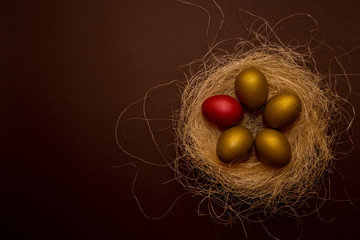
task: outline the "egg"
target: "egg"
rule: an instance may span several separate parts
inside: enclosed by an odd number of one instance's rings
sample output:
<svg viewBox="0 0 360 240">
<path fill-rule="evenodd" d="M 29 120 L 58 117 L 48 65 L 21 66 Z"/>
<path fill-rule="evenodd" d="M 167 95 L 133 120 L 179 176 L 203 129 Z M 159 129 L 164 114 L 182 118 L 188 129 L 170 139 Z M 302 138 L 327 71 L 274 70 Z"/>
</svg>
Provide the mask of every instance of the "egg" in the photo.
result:
<svg viewBox="0 0 360 240">
<path fill-rule="evenodd" d="M 255 68 L 249 68 L 242 70 L 236 78 L 235 83 L 235 90 L 237 97 L 242 105 L 248 110 L 252 112 L 257 111 L 265 104 L 268 98 L 268 83 L 266 78 L 263 73 Z"/>
<path fill-rule="evenodd" d="M 264 129 L 257 133 L 255 140 L 255 149 L 258 156 L 260 160 L 264 162 L 265 164 L 270 165 L 274 167 L 282 167 L 288 164 L 292 157 L 291 145 L 285 136 L 280 132 L 276 130 L 272 129 Z"/>
<path fill-rule="evenodd" d="M 234 98 L 230 96 L 226 95 L 216 95 L 211 97 L 210 97 L 205 100 L 202 105 L 202 113 L 205 118 L 210 122 L 217 126 L 221 131 L 227 128 L 235 125 L 240 122 L 243 116 L 243 109 L 240 103 Z"/>
<path fill-rule="evenodd" d="M 264 109 L 263 116 L 264 122 L 268 127 L 280 129 L 290 125 L 299 117 L 301 110 L 301 102 L 298 96 L 292 93 L 284 92 L 285 93 L 280 93 L 271 98 L 266 104 Z"/>
<path fill-rule="evenodd" d="M 243 160 L 250 155 L 253 145 L 253 136 L 249 129 L 242 126 L 235 126 L 224 131 L 221 135 L 218 140 L 216 149 L 217 155 L 224 163 L 229 163 L 235 160 Z"/>
</svg>

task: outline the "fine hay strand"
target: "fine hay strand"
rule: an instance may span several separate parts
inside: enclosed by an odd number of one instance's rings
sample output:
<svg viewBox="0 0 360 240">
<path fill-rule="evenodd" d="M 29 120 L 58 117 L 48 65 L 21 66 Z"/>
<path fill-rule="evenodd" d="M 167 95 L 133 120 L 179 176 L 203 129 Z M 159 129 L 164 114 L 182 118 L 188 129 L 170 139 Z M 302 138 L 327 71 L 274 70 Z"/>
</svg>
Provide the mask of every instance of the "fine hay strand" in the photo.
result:
<svg viewBox="0 0 360 240">
<path fill-rule="evenodd" d="M 203 196 L 208 202 L 209 214 L 217 221 L 228 223 L 238 220 L 250 219 L 255 215 L 262 214 L 262 219 L 267 215 L 288 213 L 298 216 L 295 209 L 303 204 L 309 197 L 317 197 L 327 172 L 331 172 L 335 157 L 334 146 L 340 133 L 335 127 L 335 122 L 341 121 L 342 115 L 339 103 L 344 100 L 338 96 L 328 78 L 319 73 L 310 51 L 299 51 L 281 44 L 264 41 L 260 44 L 242 40 L 237 46 L 233 53 L 216 54 L 212 52 L 200 61 L 197 71 L 192 73 L 183 87 L 181 98 L 181 108 L 175 124 L 176 140 L 179 155 L 175 162 L 175 170 L 178 180 L 183 184 L 185 188 L 197 195 Z M 292 147 L 292 160 L 287 166 L 277 169 L 268 167 L 259 161 L 254 151 L 248 160 L 228 165 L 221 162 L 216 155 L 216 145 L 221 132 L 215 127 L 204 119 L 201 110 L 201 106 L 205 99 L 211 96 L 219 94 L 226 94 L 236 98 L 234 87 L 235 78 L 240 71 L 249 67 L 254 67 L 262 71 L 268 80 L 269 88 L 269 98 L 280 92 L 289 91 L 298 95 L 302 103 L 302 110 L 300 116 L 296 122 L 284 132 Z M 263 128 L 261 112 L 254 114 L 246 113 L 240 125 L 244 126 L 251 130 L 254 136 Z"/>
</svg>

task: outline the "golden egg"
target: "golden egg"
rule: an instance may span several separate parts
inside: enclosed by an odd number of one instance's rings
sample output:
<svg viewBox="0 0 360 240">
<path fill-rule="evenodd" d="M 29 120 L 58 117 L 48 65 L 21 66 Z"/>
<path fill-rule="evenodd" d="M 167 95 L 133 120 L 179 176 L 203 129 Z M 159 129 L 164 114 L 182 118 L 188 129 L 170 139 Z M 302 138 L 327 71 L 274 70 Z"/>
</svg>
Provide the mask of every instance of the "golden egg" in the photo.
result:
<svg viewBox="0 0 360 240">
<path fill-rule="evenodd" d="M 216 151 L 219 158 L 224 162 L 229 163 L 235 160 L 242 160 L 249 156 L 251 152 L 253 144 L 253 136 L 249 129 L 241 126 L 235 126 L 224 131 L 221 135 L 218 140 Z"/>
<path fill-rule="evenodd" d="M 259 132 L 258 132 L 255 138 L 255 149 L 258 156 L 264 163 L 276 167 L 281 167 L 286 165 L 290 162 L 292 155 L 291 147 L 289 142 L 285 136 L 280 132 L 276 130 L 272 129 L 265 129 Z"/>
<path fill-rule="evenodd" d="M 269 100 L 265 106 L 263 114 L 264 122 L 268 127 L 275 128 L 282 128 L 290 125 L 297 119 L 300 114 L 301 110 L 301 102 L 298 96 L 292 93 L 284 92 L 285 93 L 280 93 L 276 95 Z"/>
<path fill-rule="evenodd" d="M 237 97 L 242 105 L 248 110 L 253 112 L 259 110 L 266 102 L 268 98 L 268 85 L 267 80 L 263 73 L 258 70 L 254 68 L 248 68 L 241 71 L 237 77 L 235 81 L 235 89 Z"/>
</svg>

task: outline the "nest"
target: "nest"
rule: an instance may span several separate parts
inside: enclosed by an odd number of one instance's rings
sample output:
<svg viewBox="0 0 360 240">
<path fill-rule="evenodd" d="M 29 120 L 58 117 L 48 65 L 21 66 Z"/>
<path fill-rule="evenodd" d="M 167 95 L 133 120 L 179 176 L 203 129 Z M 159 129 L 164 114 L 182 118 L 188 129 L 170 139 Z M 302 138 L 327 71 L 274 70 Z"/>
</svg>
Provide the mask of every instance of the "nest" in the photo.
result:
<svg viewBox="0 0 360 240">
<path fill-rule="evenodd" d="M 214 45 L 208 42 L 209 50 L 205 57 L 190 64 L 190 75 L 185 83 L 181 85 L 181 107 L 174 118 L 175 142 L 177 155 L 174 161 L 168 162 L 157 144 L 145 110 L 145 102 L 152 88 L 148 91 L 143 99 L 131 105 L 122 112 L 118 119 L 115 134 L 118 146 L 131 157 L 155 166 L 163 166 L 145 160 L 126 151 L 121 145 L 117 136 L 119 121 L 128 108 L 143 101 L 143 116 L 155 145 L 168 166 L 174 169 L 178 181 L 190 192 L 203 198 L 199 205 L 199 215 L 203 205 L 207 203 L 205 215 L 210 215 L 216 222 L 227 223 L 246 220 L 262 222 L 270 216 L 288 214 L 297 218 L 310 212 L 301 213 L 297 210 L 311 199 L 327 200 L 330 190 L 329 173 L 334 172 L 334 162 L 338 157 L 339 152 L 336 147 L 351 140 L 349 132 L 355 114 L 352 105 L 335 91 L 338 80 L 343 80 L 351 90 L 344 68 L 335 56 L 335 52 L 329 46 L 318 40 L 319 45 L 312 49 L 312 42 L 316 41 L 313 35 L 307 44 L 284 44 L 276 34 L 275 30 L 263 18 L 257 18 L 248 29 L 250 40 L 238 39 L 235 47 L 231 52 L 218 48 L 227 40 Z M 289 164 L 281 168 L 271 168 L 260 162 L 254 151 L 247 161 L 227 164 L 219 160 L 216 153 L 216 145 L 221 132 L 216 127 L 205 120 L 202 114 L 201 107 L 206 98 L 214 95 L 225 94 L 236 98 L 234 86 L 236 77 L 243 69 L 254 67 L 262 72 L 267 79 L 269 88 L 269 98 L 281 92 L 293 92 L 301 99 L 302 108 L 299 119 L 283 132 L 290 143 L 292 150 L 292 158 Z M 341 73 L 324 75 L 320 73 L 313 57 L 314 50 L 318 50 L 322 46 L 334 53 L 333 60 Z M 261 111 L 257 113 L 245 113 L 240 125 L 250 129 L 254 136 L 264 128 Z M 316 202 L 314 209 L 308 208 L 309 211 L 318 211 L 318 206 Z M 303 16 L 303 13 L 289 17 Z M 305 14 L 305 16 L 316 22 L 313 18 Z M 255 30 L 256 23 L 261 25 Z M 137 197 L 133 193 L 141 210 Z M 172 82 L 154 88 L 171 84 Z M 287 19 L 278 22 L 275 26 Z"/>
<path fill-rule="evenodd" d="M 328 78 L 320 74 L 309 50 L 303 47 L 304 51 L 268 41 L 257 41 L 257 45 L 249 41 L 240 41 L 232 54 L 219 54 L 209 53 L 205 58 L 198 62 L 197 69 L 188 79 L 182 90 L 181 101 L 181 108 L 175 124 L 176 142 L 179 147 L 178 156 L 175 162 L 175 170 L 179 181 L 183 184 L 185 188 L 208 201 L 209 214 L 217 221 L 228 223 L 238 220 L 247 219 L 260 214 L 264 217 L 274 214 L 290 213 L 297 216 L 296 209 L 304 203 L 309 197 L 318 197 L 321 188 L 325 187 L 323 181 L 328 172 L 332 172 L 335 155 L 334 146 L 341 132 L 336 126 L 337 122 L 342 121 L 343 116 L 339 103 L 344 100 L 338 96 Z M 211 96 L 219 94 L 226 94 L 236 98 L 234 87 L 235 78 L 242 69 L 254 67 L 263 72 L 269 83 L 269 98 L 280 92 L 289 91 L 295 93 L 302 101 L 302 111 L 297 121 L 284 132 L 292 147 L 292 161 L 286 166 L 279 169 L 269 168 L 259 161 L 254 152 L 247 161 L 229 165 L 221 162 L 216 154 L 216 145 L 221 132 L 215 127 L 204 119 L 201 110 L 201 106 L 205 99 Z M 264 128 L 261 113 L 251 114 L 246 112 L 241 124 L 251 130 L 253 134 Z"/>
</svg>

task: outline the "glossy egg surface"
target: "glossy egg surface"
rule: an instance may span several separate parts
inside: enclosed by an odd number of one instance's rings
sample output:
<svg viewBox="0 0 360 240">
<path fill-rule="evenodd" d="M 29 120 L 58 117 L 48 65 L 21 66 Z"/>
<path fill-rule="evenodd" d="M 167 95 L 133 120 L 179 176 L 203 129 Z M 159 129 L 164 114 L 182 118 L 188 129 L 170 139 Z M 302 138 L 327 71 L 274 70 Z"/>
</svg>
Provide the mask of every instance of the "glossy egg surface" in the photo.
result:
<svg viewBox="0 0 360 240">
<path fill-rule="evenodd" d="M 249 156 L 251 152 L 253 145 L 253 136 L 249 129 L 241 126 L 235 126 L 224 131 L 221 135 L 218 140 L 216 151 L 219 158 L 224 162 L 229 163 L 235 160 L 242 160 Z"/>
<path fill-rule="evenodd" d="M 202 113 L 205 118 L 210 122 L 214 124 L 221 130 L 223 130 L 227 128 L 235 125 L 240 122 L 243 116 L 243 109 L 240 103 L 234 98 L 230 96 L 226 95 L 216 95 L 211 97 L 210 97 L 205 100 L 202 105 Z"/>
<path fill-rule="evenodd" d="M 266 78 L 263 73 L 255 68 L 248 68 L 241 71 L 237 77 L 235 81 L 235 90 L 237 97 L 242 105 L 251 112 L 258 111 L 266 102 L 268 98 L 268 83 Z"/>
<path fill-rule="evenodd" d="M 265 129 L 259 132 L 258 132 L 255 138 L 255 149 L 257 154 L 261 161 L 262 161 L 266 164 L 270 165 L 274 167 L 282 167 L 286 165 L 290 162 L 292 155 L 291 146 L 289 142 L 285 136 L 280 132 L 276 130 L 272 129 Z"/>
<path fill-rule="evenodd" d="M 268 127 L 280 129 L 290 125 L 299 117 L 301 110 L 301 102 L 298 96 L 292 93 L 283 92 L 285 93 L 280 93 L 271 98 L 266 104 L 263 112 L 264 122 Z"/>
</svg>

